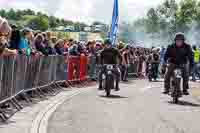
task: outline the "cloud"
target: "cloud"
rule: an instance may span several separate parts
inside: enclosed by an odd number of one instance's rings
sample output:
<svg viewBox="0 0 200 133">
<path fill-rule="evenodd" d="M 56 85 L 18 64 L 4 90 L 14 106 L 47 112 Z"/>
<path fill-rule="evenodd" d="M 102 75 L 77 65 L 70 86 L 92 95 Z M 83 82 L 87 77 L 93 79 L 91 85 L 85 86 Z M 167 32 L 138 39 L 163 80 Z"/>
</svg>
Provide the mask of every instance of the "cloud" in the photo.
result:
<svg viewBox="0 0 200 133">
<path fill-rule="evenodd" d="M 49 14 L 50 15 L 55 15 L 55 16 L 76 21 L 81 21 L 88 22 L 88 23 L 96 20 L 101 21 L 106 23 L 110 23 L 112 14 L 113 2 L 115 0 L 8 0 L 0 0 L 0 8 L 4 8 L 25 9 L 30 8 L 36 11 L 41 11 Z M 155 6 L 164 1 L 165 0 L 154 0 L 153 2 L 149 0 L 119 0 L 120 10 L 120 21 L 131 21 L 139 17 L 144 16 L 147 11 L 150 7 Z"/>
</svg>

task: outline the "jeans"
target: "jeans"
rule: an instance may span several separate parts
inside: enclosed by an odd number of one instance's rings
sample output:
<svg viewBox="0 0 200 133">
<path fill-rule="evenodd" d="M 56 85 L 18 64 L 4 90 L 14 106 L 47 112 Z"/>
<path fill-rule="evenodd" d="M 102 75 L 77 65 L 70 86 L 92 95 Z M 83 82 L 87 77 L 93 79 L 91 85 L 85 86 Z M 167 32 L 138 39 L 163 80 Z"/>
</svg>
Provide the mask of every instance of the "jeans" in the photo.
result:
<svg viewBox="0 0 200 133">
<path fill-rule="evenodd" d="M 121 79 L 122 81 L 126 81 L 128 76 L 128 65 L 121 65 Z"/>
</svg>

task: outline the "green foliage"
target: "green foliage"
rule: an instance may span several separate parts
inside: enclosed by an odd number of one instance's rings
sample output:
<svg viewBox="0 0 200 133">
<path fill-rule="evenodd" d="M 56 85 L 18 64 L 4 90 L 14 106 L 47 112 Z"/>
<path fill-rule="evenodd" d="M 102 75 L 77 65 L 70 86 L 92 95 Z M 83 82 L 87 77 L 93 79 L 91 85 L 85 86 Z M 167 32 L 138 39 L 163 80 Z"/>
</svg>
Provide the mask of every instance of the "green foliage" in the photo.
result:
<svg viewBox="0 0 200 133">
<path fill-rule="evenodd" d="M 45 31 L 49 28 L 49 22 L 48 18 L 47 18 L 43 16 L 36 16 L 32 18 L 31 18 L 28 22 L 27 26 L 34 30 L 38 30 Z"/>
<path fill-rule="evenodd" d="M 159 28 L 159 18 L 157 13 L 155 9 L 153 8 L 152 8 L 148 11 L 147 15 L 146 28 L 148 33 L 154 33 L 158 32 Z"/>
<path fill-rule="evenodd" d="M 17 10 L 11 9 L 7 11 L 2 9 L 1 11 L 0 9 L 0 16 L 1 16 L 8 19 L 10 23 L 15 24 L 16 24 L 20 27 L 28 26 L 31 28 L 39 30 L 45 30 L 49 28 L 50 29 L 55 29 L 56 27 L 63 26 L 74 26 L 76 31 L 80 31 L 84 30 L 84 27 L 89 25 L 86 25 L 88 24 L 77 22 L 75 22 L 68 20 L 56 18 L 55 16 L 49 16 L 41 12 L 34 12 L 34 11 L 30 9 L 22 10 Z M 108 27 L 106 25 L 104 28 L 104 32 L 106 32 L 108 31 Z M 102 24 L 104 23 L 98 22 L 94 22 L 94 24 Z"/>
<path fill-rule="evenodd" d="M 131 30 L 137 32 L 136 30 L 140 29 L 139 32 L 142 32 L 150 34 L 153 39 L 153 36 L 159 36 L 163 38 L 168 38 L 168 40 L 171 40 L 175 33 L 178 32 L 186 32 L 186 33 L 191 29 L 191 25 L 196 25 L 196 29 L 200 29 L 200 1 L 192 0 L 182 0 L 179 4 L 178 2 L 177 4 L 175 0 L 165 0 L 164 2 L 159 5 L 155 8 L 153 8 L 149 9 L 145 17 L 141 19 L 136 20 L 133 25 L 132 27 L 130 26 L 122 31 L 127 33 L 123 33 L 123 34 L 127 34 L 126 36 L 133 33 L 130 33 L 130 28 L 132 28 Z"/>
<path fill-rule="evenodd" d="M 190 26 L 190 25 L 195 19 L 198 14 L 196 13 L 198 13 L 197 10 L 197 1 L 195 0 L 183 0 L 185 1 L 181 1 L 179 9 L 177 12 L 177 28 L 182 31 L 186 31 L 185 32 L 189 30 Z"/>
</svg>

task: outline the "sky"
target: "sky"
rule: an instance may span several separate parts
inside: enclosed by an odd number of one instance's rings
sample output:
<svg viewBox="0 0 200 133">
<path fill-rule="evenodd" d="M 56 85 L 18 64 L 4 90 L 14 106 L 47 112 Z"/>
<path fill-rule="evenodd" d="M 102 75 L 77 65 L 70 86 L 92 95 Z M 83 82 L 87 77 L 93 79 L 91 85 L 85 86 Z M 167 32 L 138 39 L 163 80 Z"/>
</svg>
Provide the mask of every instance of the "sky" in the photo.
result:
<svg viewBox="0 0 200 133">
<path fill-rule="evenodd" d="M 41 11 L 48 14 L 49 15 L 53 15 L 57 17 L 62 18 L 69 20 L 78 21 L 89 23 L 91 23 L 94 21 L 100 21 L 109 24 L 111 21 L 113 6 L 113 1 L 115 0 L 0 0 L 0 9 L 2 8 L 7 9 L 11 8 L 18 9 L 25 9 L 29 8 L 34 10 L 35 11 Z M 150 0 L 119 0 L 119 4 L 120 20 L 121 22 L 126 21 L 132 21 L 140 17 L 144 16 L 147 11 L 149 8 L 157 6 L 159 4 L 165 0 L 153 0 L 153 2 Z"/>
</svg>

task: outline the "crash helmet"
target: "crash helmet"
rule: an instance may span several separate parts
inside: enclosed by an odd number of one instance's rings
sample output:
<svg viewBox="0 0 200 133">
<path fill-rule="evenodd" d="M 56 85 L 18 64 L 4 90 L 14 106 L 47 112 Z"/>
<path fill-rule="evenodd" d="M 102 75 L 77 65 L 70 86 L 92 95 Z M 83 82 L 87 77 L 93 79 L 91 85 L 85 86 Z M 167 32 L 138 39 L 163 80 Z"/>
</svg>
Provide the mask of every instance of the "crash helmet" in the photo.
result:
<svg viewBox="0 0 200 133">
<path fill-rule="evenodd" d="M 177 34 L 176 32 L 175 38 L 175 42 L 177 40 L 181 40 L 185 41 L 185 37 L 184 33 L 180 32 L 178 32 Z"/>
<path fill-rule="evenodd" d="M 110 40 L 111 39 L 106 39 L 104 42 L 105 45 L 109 45 L 110 46 L 112 44 Z"/>
</svg>

